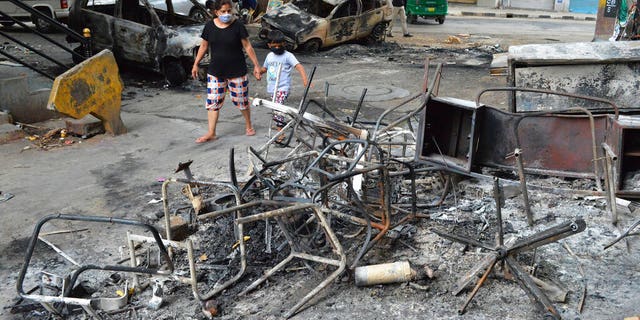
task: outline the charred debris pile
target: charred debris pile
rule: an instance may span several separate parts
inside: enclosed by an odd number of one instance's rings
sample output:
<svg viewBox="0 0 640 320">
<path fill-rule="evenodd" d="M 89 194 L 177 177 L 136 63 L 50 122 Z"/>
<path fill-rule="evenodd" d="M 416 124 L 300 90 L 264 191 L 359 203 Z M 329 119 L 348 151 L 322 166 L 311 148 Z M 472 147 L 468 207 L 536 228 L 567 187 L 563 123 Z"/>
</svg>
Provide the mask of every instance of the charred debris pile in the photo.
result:
<svg viewBox="0 0 640 320">
<path fill-rule="evenodd" d="M 257 148 L 248 148 L 249 169 L 242 179 L 235 168 L 235 152 L 229 152 L 229 178 L 217 180 L 193 176 L 189 162 L 179 163 L 175 176 L 162 182 L 163 216 L 158 226 L 125 219 L 57 214 L 43 218 L 37 225 L 27 247 L 25 263 L 20 272 L 17 287 L 20 298 L 11 311 L 32 318 L 60 315 L 69 317 L 87 315 L 99 319 L 162 318 L 168 308 L 182 308 L 184 314 L 212 317 L 228 313 L 231 305 L 278 281 L 305 282 L 305 291 L 282 302 L 285 319 L 299 313 L 316 303 L 318 294 L 341 282 L 361 286 L 410 281 L 415 289 L 432 285 L 456 296 L 467 292 L 467 296 L 446 300 L 461 314 L 472 308 L 491 308 L 470 302 L 488 289 L 480 287 L 497 277 L 514 280 L 510 286 L 523 288 L 539 315 L 557 319 L 578 315 L 588 301 L 588 282 L 601 283 L 617 258 L 607 256 L 591 264 L 584 258 L 631 243 L 638 223 L 629 217 L 637 202 L 620 199 L 637 197 L 637 187 L 627 185 L 639 168 L 631 157 L 637 156 L 638 117 L 619 115 L 615 107 L 607 112 L 583 115 L 562 110 L 524 114 L 508 112 L 470 101 L 436 97 L 442 65 L 438 65 L 422 91 L 370 120 L 361 116 L 362 99 L 349 114 L 338 114 L 321 101 L 307 98 L 308 87 L 298 108 L 255 99 L 253 103 L 287 115 L 290 120 L 282 130 L 270 132 L 270 141 Z M 51 241 L 41 228 L 50 223 L 59 225 L 82 224 L 103 226 L 94 235 L 121 227 L 129 230 L 118 254 L 106 253 L 102 263 L 86 263 Z M 394 261 L 389 251 L 403 251 L 430 257 L 426 260 Z M 552 128 L 583 139 L 553 138 Z M 71 229 L 57 232 L 79 234 L 87 229 Z M 182 306 L 175 297 L 192 297 Z M 56 251 L 56 255 L 44 250 L 43 243 Z M 552 244 L 561 249 L 543 250 Z M 446 274 L 460 274 L 453 279 Z"/>
</svg>

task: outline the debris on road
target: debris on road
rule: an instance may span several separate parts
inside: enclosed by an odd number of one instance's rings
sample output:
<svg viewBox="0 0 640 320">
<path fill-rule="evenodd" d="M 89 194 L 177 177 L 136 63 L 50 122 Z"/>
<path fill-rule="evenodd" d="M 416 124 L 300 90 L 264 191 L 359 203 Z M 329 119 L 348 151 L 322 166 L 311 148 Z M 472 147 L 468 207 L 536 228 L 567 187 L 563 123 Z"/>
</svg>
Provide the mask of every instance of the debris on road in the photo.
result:
<svg viewBox="0 0 640 320">
<path fill-rule="evenodd" d="M 18 292 L 22 298 L 40 303 L 55 314 L 82 314 L 73 304 L 96 318 L 110 313 L 94 299 L 72 294 L 81 288 L 81 274 L 90 269 L 101 274 L 92 278 L 98 293 L 105 293 L 109 283 L 130 281 L 133 293 L 120 309 L 126 318 L 128 308 L 156 319 L 181 297 L 188 297 L 189 316 L 236 317 L 234 307 L 265 296 L 276 305 L 278 316 L 293 317 L 332 297 L 321 293 L 333 290 L 351 290 L 346 284 L 355 282 L 358 290 L 386 290 L 396 283 L 413 283 L 405 287 L 451 305 L 460 304 L 459 313 L 488 309 L 510 299 L 492 299 L 476 294 L 493 275 L 515 280 L 539 310 L 532 315 L 557 319 L 580 312 L 588 296 L 585 278 L 594 283 L 610 276 L 608 270 L 619 256 L 603 256 L 601 244 L 613 238 L 616 227 L 597 219 L 610 212 L 614 222 L 628 220 L 627 212 L 615 216 L 616 198 L 636 195 L 618 187 L 623 172 L 639 171 L 634 162 L 621 164 L 619 160 L 635 152 L 633 142 L 607 149 L 607 141 L 624 141 L 615 123 L 634 124 L 634 115 L 619 116 L 615 106 L 596 115 L 555 112 L 529 114 L 509 113 L 476 102 L 436 96 L 443 68 L 440 63 L 433 72 L 425 62 L 423 91 L 375 114 L 361 108 L 365 90 L 357 105 L 328 106 L 327 100 L 312 98 L 307 87 L 298 108 L 254 98 L 253 105 L 284 113 L 290 121 L 263 145 L 247 149 L 250 165 L 244 177 L 236 169 L 235 150 L 229 151 L 228 179 L 200 177 L 191 170 L 192 161 L 180 162 L 174 173 L 185 176 L 160 179 L 163 216 L 158 226 L 116 218 L 58 215 L 43 218 L 35 228 L 19 278 Z M 116 256 L 124 265 L 85 264 L 80 258 L 68 273 L 50 272 L 70 276 L 67 287 L 57 288 L 58 294 L 36 294 L 24 291 L 25 279 L 37 277 L 43 264 L 30 265 L 42 224 L 57 219 L 138 227 L 152 236 L 127 231 L 125 256 Z M 572 133 L 572 139 L 553 139 L 550 127 Z M 492 283 L 490 287 L 512 292 L 512 283 Z M 566 259 L 567 241 L 580 250 Z M 461 302 L 456 296 L 471 288 L 468 298 Z M 632 235 L 637 222 L 617 240 Z M 604 197 L 601 206 L 587 196 Z M 457 282 L 444 275 L 463 274 Z M 594 261 L 583 267 L 578 258 Z M 258 310 L 249 316 L 262 317 Z M 580 300 L 577 308 L 567 306 Z M 635 133 L 633 126 L 623 126 Z"/>
</svg>

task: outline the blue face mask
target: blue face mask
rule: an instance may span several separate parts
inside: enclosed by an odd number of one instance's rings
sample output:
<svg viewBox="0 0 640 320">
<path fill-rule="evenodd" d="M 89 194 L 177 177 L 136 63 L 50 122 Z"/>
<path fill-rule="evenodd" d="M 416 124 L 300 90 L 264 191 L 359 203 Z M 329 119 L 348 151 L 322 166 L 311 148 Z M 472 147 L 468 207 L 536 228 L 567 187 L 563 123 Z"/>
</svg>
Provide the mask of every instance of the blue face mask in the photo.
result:
<svg viewBox="0 0 640 320">
<path fill-rule="evenodd" d="M 218 15 L 219 20 L 224 23 L 228 23 L 232 21 L 233 17 L 231 14 L 223 14 L 219 16 Z"/>
</svg>

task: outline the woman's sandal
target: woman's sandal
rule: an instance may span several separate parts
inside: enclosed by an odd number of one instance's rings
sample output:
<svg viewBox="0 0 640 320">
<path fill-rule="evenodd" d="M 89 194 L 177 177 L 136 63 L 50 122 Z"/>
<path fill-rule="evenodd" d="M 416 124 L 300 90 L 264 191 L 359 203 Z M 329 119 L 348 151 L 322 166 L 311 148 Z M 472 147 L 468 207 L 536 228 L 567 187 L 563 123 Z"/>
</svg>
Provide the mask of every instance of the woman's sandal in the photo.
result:
<svg viewBox="0 0 640 320">
<path fill-rule="evenodd" d="M 250 129 L 246 129 L 246 135 L 249 136 L 254 136 L 256 133 L 254 129 L 252 128 L 248 128 Z"/>
</svg>

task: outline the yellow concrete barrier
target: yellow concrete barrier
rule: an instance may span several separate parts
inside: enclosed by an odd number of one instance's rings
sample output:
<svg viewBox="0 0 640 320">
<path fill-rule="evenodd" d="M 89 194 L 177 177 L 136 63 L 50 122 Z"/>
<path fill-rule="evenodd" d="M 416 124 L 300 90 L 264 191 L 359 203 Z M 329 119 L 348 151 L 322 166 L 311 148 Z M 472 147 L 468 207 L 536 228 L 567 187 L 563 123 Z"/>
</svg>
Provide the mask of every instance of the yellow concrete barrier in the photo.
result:
<svg viewBox="0 0 640 320">
<path fill-rule="evenodd" d="M 78 119 L 91 114 L 101 120 L 107 133 L 116 135 L 128 132 L 120 117 L 121 99 L 121 94 L 123 86 L 115 59 L 112 52 L 108 50 L 103 51 L 75 66 L 59 76 L 54 81 L 48 103 L 47 108 L 54 110 L 71 117 Z"/>
</svg>

